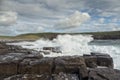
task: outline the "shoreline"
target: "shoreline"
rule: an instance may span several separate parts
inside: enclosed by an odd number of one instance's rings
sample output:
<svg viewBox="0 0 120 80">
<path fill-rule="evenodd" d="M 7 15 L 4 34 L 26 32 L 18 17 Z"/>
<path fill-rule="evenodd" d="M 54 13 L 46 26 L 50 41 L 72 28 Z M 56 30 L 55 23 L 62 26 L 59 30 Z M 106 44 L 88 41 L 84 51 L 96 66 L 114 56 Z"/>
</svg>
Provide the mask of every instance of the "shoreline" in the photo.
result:
<svg viewBox="0 0 120 80">
<path fill-rule="evenodd" d="M 43 57 L 43 55 L 36 51 L 22 48 L 18 46 L 6 45 L 5 43 L 7 42 L 0 42 L 0 80 L 15 80 L 19 79 L 26 80 L 63 80 L 100 80 L 108 79 L 109 80 L 119 80 L 120 78 L 120 70 L 114 69 L 113 60 L 111 56 L 107 54 L 96 53 L 86 54 L 82 55 L 84 56 L 70 56 L 52 57 Z M 49 48 L 44 48 L 47 49 Z"/>
</svg>

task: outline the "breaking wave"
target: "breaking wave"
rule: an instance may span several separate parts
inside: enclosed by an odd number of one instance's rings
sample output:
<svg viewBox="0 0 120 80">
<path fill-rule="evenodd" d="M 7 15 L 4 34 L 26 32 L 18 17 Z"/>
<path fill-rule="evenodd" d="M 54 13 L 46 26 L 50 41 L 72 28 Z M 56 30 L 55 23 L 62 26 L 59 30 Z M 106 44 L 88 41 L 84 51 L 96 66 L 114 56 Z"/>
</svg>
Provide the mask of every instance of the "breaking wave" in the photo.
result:
<svg viewBox="0 0 120 80">
<path fill-rule="evenodd" d="M 119 58 L 120 60 L 120 46 L 110 45 L 91 45 L 90 49 L 93 53 L 94 52 L 107 53 L 108 54 L 113 58 L 114 64 L 114 68 L 119 69 L 120 69 Z"/>
<path fill-rule="evenodd" d="M 50 54 L 42 54 L 46 57 L 50 57 L 65 56 L 70 56 L 77 55 L 90 54 L 92 52 L 106 53 L 113 57 L 115 68 L 120 69 L 119 61 L 120 55 L 120 43 L 117 43 L 116 42 L 112 44 L 111 45 L 111 40 L 110 42 L 108 41 L 103 40 L 103 42 L 100 42 L 94 43 L 93 39 L 91 35 L 71 35 L 65 34 L 67 35 L 58 35 L 57 38 L 56 38 L 52 40 L 40 39 L 36 41 L 32 42 L 26 42 L 12 43 L 12 45 L 18 45 L 23 47 L 24 48 L 31 49 L 39 51 L 43 51 L 43 48 L 46 47 L 59 47 L 61 52 L 61 53 L 50 52 Z M 93 42 L 93 44 L 89 44 L 92 40 Z M 114 45 L 116 44 L 119 46 Z M 118 41 L 119 42 L 120 40 Z"/>
<path fill-rule="evenodd" d="M 55 53 L 51 52 L 51 54 L 47 55 L 43 55 L 45 56 L 49 56 L 49 57 L 53 56 L 51 57 L 58 56 L 64 56 L 71 55 L 69 56 L 73 55 L 77 55 L 88 54 L 90 53 L 90 49 L 88 43 L 92 41 L 94 39 L 90 36 L 92 35 L 71 35 L 65 34 L 67 35 L 58 35 L 57 38 L 56 38 L 52 40 L 50 40 L 40 39 L 34 42 L 26 42 L 12 43 L 14 45 L 19 45 L 23 47 L 23 48 L 32 49 L 39 51 L 40 51 L 44 48 L 42 47 L 60 47 L 60 51 L 61 49 L 62 53 Z"/>
</svg>

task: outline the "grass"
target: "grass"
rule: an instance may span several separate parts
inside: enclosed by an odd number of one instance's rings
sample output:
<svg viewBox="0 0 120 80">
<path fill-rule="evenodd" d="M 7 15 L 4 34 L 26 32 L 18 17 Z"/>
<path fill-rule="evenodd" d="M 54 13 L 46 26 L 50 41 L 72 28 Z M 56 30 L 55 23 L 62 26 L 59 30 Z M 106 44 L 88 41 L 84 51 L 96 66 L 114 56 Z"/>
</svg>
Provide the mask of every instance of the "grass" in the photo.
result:
<svg viewBox="0 0 120 80">
<path fill-rule="evenodd" d="M 0 39 L 16 39 L 14 40 L 18 39 L 17 40 L 21 39 L 26 40 L 35 40 L 41 38 L 53 38 L 57 36 L 59 34 L 67 34 L 65 33 L 31 33 L 27 34 L 23 34 L 16 36 L 0 36 Z M 112 31 L 108 32 L 95 32 L 81 33 L 66 33 L 69 34 L 73 34 L 71 35 L 78 34 L 91 34 L 95 36 L 99 36 L 108 35 L 112 36 L 116 35 L 120 36 L 120 31 Z"/>
</svg>

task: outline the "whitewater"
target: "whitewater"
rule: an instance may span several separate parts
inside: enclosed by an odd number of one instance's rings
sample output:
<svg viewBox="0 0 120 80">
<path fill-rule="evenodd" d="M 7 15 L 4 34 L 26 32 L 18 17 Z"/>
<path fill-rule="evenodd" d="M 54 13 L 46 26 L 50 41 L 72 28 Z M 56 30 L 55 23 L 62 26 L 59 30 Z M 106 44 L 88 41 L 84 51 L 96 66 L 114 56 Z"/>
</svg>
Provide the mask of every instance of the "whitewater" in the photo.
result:
<svg viewBox="0 0 120 80">
<path fill-rule="evenodd" d="M 120 40 L 94 40 L 92 36 L 93 35 L 71 35 L 67 34 L 65 35 L 59 35 L 55 38 L 53 40 L 45 39 L 40 39 L 33 42 L 26 41 L 14 43 L 10 43 L 11 45 L 15 45 L 22 46 L 24 48 L 31 49 L 39 51 L 43 51 L 43 47 L 59 47 L 61 51 L 61 53 L 59 53 L 49 52 L 51 53 L 46 55 L 44 54 L 43 53 L 44 57 L 50 57 L 65 56 L 70 56 L 77 55 L 90 54 L 92 52 L 106 53 L 110 55 L 113 58 L 114 62 L 114 66 L 116 69 L 120 69 L 119 59 L 120 57 Z"/>
</svg>

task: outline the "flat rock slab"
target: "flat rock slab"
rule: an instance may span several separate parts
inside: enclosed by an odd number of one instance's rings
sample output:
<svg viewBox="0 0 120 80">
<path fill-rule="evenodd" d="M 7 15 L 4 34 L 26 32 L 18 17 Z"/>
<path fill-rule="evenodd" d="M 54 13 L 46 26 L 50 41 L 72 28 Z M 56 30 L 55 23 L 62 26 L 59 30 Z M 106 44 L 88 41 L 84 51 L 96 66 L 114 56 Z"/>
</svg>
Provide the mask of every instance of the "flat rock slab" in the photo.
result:
<svg viewBox="0 0 120 80">
<path fill-rule="evenodd" d="M 87 68 L 83 57 L 81 56 L 68 56 L 64 57 L 59 57 L 55 58 L 54 62 L 55 66 L 54 73 L 58 73 L 62 72 L 69 73 L 74 73 L 78 74 L 83 77 L 86 77 L 88 72 L 87 73 Z"/>
<path fill-rule="evenodd" d="M 94 69 L 91 69 L 89 72 L 88 80 L 120 80 L 120 71 L 115 69 L 107 68 L 98 68 Z"/>
</svg>

